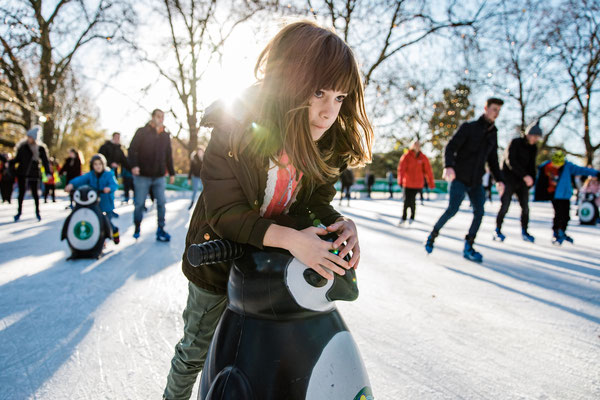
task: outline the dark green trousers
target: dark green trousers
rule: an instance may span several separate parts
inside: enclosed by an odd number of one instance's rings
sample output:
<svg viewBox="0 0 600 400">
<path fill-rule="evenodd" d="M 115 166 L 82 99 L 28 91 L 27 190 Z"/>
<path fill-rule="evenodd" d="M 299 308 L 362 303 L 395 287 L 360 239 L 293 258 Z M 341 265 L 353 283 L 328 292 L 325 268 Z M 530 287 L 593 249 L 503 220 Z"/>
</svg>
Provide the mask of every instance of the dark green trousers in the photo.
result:
<svg viewBox="0 0 600 400">
<path fill-rule="evenodd" d="M 188 286 L 189 290 L 187 304 L 183 313 L 184 327 L 184 336 L 175 347 L 175 353 L 171 363 L 171 368 L 167 379 L 167 383 L 164 393 L 164 398 L 171 400 L 189 399 L 195 382 L 204 365 L 210 343 L 219 320 L 227 305 L 227 297 L 207 291 L 190 282 Z"/>
</svg>

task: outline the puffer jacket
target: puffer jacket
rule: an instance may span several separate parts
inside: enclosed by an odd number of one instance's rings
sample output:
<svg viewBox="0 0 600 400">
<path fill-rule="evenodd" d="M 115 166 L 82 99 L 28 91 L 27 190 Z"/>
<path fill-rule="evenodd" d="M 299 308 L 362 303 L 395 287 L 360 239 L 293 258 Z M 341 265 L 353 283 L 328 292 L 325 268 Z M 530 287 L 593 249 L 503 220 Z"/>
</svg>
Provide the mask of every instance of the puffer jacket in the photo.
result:
<svg viewBox="0 0 600 400">
<path fill-rule="evenodd" d="M 283 215 L 270 219 L 261 216 L 260 212 L 267 182 L 268 158 L 252 156 L 249 150 L 242 152 L 237 159 L 233 156 L 230 144 L 230 138 L 233 128 L 238 126 L 243 117 L 223 116 L 223 111 L 216 105 L 207 110 L 205 121 L 211 121 L 211 113 L 215 113 L 211 138 L 205 152 L 201 174 L 204 189 L 192 216 L 186 239 L 186 244 L 182 259 L 182 270 L 186 277 L 193 283 L 211 292 L 225 294 L 231 263 L 219 263 L 194 268 L 187 260 L 186 253 L 190 245 L 221 238 L 262 248 L 265 234 L 270 225 L 274 223 L 299 229 L 312 225 L 312 221 L 317 218 L 327 226 L 342 216 L 330 204 L 336 193 L 334 185 L 338 177 L 312 189 L 300 182 L 300 187 L 287 215 Z"/>
<path fill-rule="evenodd" d="M 425 179 L 427 179 L 428 187 L 435 187 L 435 184 L 432 169 L 428 159 L 421 151 L 417 154 L 414 150 L 410 150 L 402 156 L 399 162 L 397 170 L 397 180 L 399 185 L 405 188 L 416 189 L 423 189 Z"/>
<path fill-rule="evenodd" d="M 25 138 L 16 145 L 16 153 L 15 158 L 10 161 L 11 169 L 10 167 L 11 174 L 15 175 L 19 177 L 24 177 L 32 179 L 41 179 L 41 172 L 40 167 L 43 166 L 46 171 L 50 170 L 47 147 L 42 143 L 37 143 L 39 155 L 38 160 L 33 160 L 33 153 Z"/>
<path fill-rule="evenodd" d="M 75 188 L 79 187 L 83 185 L 88 185 L 98 192 L 100 200 L 100 209 L 105 212 L 109 213 L 114 210 L 114 193 L 119 188 L 113 171 L 107 168 L 99 177 L 93 170 L 71 180 L 70 183 Z M 108 193 L 104 193 L 103 189 L 108 187 L 112 190 Z"/>
<path fill-rule="evenodd" d="M 550 161 L 546 161 L 539 166 L 537 178 L 535 184 L 534 201 L 540 201 L 569 199 L 572 197 L 573 193 L 572 177 L 577 175 L 586 176 L 598 176 L 600 172 L 594 169 L 582 167 L 576 165 L 568 161 L 559 169 L 560 173 L 554 194 L 548 192 L 549 181 L 548 177 L 544 172 L 544 167 L 549 164 Z"/>
</svg>

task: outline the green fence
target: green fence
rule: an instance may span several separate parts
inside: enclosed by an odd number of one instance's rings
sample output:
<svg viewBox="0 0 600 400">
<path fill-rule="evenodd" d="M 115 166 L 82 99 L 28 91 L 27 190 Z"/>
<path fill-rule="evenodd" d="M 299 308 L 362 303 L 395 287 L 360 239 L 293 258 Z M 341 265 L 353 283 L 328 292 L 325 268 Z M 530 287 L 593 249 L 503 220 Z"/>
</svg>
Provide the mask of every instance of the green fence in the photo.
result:
<svg viewBox="0 0 600 400">
<path fill-rule="evenodd" d="M 166 186 L 167 190 L 186 191 L 191 190 L 191 186 L 188 184 L 187 175 L 181 174 L 175 176 L 175 180 L 173 184 L 168 184 L 168 177 L 165 177 L 167 184 Z M 372 192 L 389 192 L 388 183 L 385 178 L 376 179 L 375 183 L 372 187 Z M 434 189 L 429 188 L 431 193 L 447 193 L 448 189 L 448 183 L 444 180 L 436 180 Z M 354 192 L 366 192 L 366 186 L 363 178 L 357 178 L 351 189 Z M 396 193 L 402 192 L 402 189 L 395 180 L 392 189 Z M 65 187 L 65 179 L 62 175 L 60 182 L 56 186 L 59 190 Z M 338 181 L 335 185 L 336 190 L 341 190 L 341 183 Z M 119 189 L 122 189 L 122 185 L 121 178 L 119 178 Z"/>
<path fill-rule="evenodd" d="M 374 184 L 372 187 L 372 192 L 389 192 L 388 181 L 384 178 L 376 179 Z M 435 188 L 430 188 L 430 192 L 435 193 L 447 193 L 448 189 L 448 182 L 444 180 L 435 180 Z M 366 185 L 363 178 L 358 178 L 352 186 L 351 190 L 354 192 L 366 192 Z M 396 193 L 402 192 L 402 188 L 398 185 L 395 179 L 391 190 Z M 336 190 L 341 191 L 341 183 L 338 181 L 335 185 Z"/>
</svg>

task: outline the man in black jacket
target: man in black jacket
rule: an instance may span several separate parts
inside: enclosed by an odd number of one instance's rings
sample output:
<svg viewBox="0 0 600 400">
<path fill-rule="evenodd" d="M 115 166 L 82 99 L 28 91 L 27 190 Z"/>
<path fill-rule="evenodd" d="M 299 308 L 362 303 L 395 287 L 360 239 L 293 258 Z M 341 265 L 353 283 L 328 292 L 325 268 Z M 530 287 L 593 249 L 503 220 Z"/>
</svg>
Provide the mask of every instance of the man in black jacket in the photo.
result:
<svg viewBox="0 0 600 400">
<path fill-rule="evenodd" d="M 112 135 L 112 140 L 106 140 L 104 144 L 100 148 L 98 152 L 106 157 L 107 164 L 113 171 L 116 177 L 118 177 L 118 168 L 120 165 L 122 169 L 128 169 L 127 159 L 122 149 L 120 141 L 121 136 L 119 132 L 114 132 Z"/>
<path fill-rule="evenodd" d="M 445 167 L 443 173 L 445 179 L 450 182 L 449 189 L 449 204 L 447 209 L 437 222 L 427 240 L 425 248 L 428 253 L 432 253 L 435 239 L 446 222 L 457 213 L 464 197 L 468 194 L 473 207 L 474 217 L 465 242 L 463 256 L 471 261 L 482 262 L 483 256 L 473 248 L 474 241 L 482 220 L 484 212 L 485 195 L 482 182 L 486 161 L 494 177 L 499 193 L 503 191 L 503 180 L 498 161 L 497 148 L 497 129 L 494 123 L 499 114 L 503 101 L 496 98 L 489 98 L 486 103 L 484 114 L 477 120 L 462 124 L 450 140 L 445 149 Z"/>
<path fill-rule="evenodd" d="M 170 241 L 170 235 L 164 230 L 165 222 L 165 205 L 166 201 L 165 194 L 166 184 L 164 176 L 167 170 L 170 176 L 170 184 L 174 182 L 174 170 L 170 138 L 170 134 L 165 129 L 163 124 L 164 114 L 161 110 L 155 109 L 152 113 L 152 119 L 148 124 L 137 130 L 131 142 L 129 150 L 129 163 L 134 179 L 134 200 L 135 204 L 134 217 L 135 230 L 134 238 L 140 238 L 140 226 L 143 215 L 144 203 L 151 188 L 157 203 L 157 211 L 158 227 L 155 238 L 160 241 Z"/>
<path fill-rule="evenodd" d="M 536 173 L 536 169 L 535 165 L 537 153 L 537 143 L 542 135 L 542 131 L 538 122 L 534 125 L 530 125 L 527 129 L 525 137 L 516 138 L 512 140 L 505 153 L 502 170 L 505 181 L 505 189 L 501 199 L 501 206 L 497 216 L 497 226 L 494 235 L 494 240 L 504 241 L 505 237 L 501 231 L 504 218 L 509 208 L 513 194 L 517 195 L 522 210 L 521 217 L 522 236 L 524 241 L 534 242 L 534 237 L 528 233 L 529 211 L 529 189 L 533 186 Z"/>
</svg>

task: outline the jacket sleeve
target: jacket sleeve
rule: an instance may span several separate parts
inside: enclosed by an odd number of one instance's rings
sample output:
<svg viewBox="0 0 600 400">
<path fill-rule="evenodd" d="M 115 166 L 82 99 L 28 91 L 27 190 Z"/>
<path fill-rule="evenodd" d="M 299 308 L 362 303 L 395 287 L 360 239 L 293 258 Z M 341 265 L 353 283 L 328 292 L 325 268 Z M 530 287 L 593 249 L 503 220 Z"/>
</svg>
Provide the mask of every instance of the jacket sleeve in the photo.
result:
<svg viewBox="0 0 600 400">
<path fill-rule="evenodd" d="M 129 160 L 129 164 L 131 168 L 139 167 L 139 150 L 141 138 L 141 128 L 136 131 L 130 145 L 128 153 Z"/>
<path fill-rule="evenodd" d="M 204 189 L 202 198 L 205 206 L 207 223 L 219 237 L 244 244 L 248 243 L 262 250 L 264 236 L 267 230 L 274 221 L 260 216 L 258 208 L 253 208 L 250 203 L 258 199 L 249 199 L 244 191 L 240 180 L 244 179 L 250 175 L 241 169 L 244 167 L 234 164 L 241 162 L 234 159 L 229 149 L 228 132 L 215 128 L 212 133 L 211 139 L 205 152 L 204 163 L 201 173 Z"/>
<path fill-rule="evenodd" d="M 67 167 L 68 159 L 61 165 L 63 166 L 59 166 L 58 170 L 60 175 L 66 174 L 67 170 L 66 172 Z"/>
<path fill-rule="evenodd" d="M 536 146 L 533 156 L 529 161 L 527 168 L 528 175 L 535 179 L 537 171 L 536 168 L 537 151 L 538 151 Z"/>
<path fill-rule="evenodd" d="M 587 176 L 598 176 L 600 173 L 600 171 L 590 168 L 583 167 L 570 163 L 570 171 L 572 176 L 578 176 L 576 175 Z"/>
<path fill-rule="evenodd" d="M 402 187 L 403 186 L 402 182 L 405 174 L 406 168 L 406 154 L 408 154 L 409 153 L 405 153 L 400 159 L 397 170 L 397 179 L 398 185 Z"/>
<path fill-rule="evenodd" d="M 175 175 L 175 173 L 173 159 L 172 153 L 171 138 L 169 134 L 168 139 L 168 141 L 166 151 L 166 159 L 167 169 L 170 177 Z"/>
<path fill-rule="evenodd" d="M 498 154 L 498 146 L 496 141 L 493 148 L 488 156 L 487 162 L 491 172 L 496 182 L 504 182 L 503 175 L 499 167 Z"/>
<path fill-rule="evenodd" d="M 424 155 L 423 154 L 424 164 L 424 174 L 426 178 L 428 185 L 429 188 L 435 188 L 435 182 L 431 165 L 430 164 L 429 159 Z"/>
<path fill-rule="evenodd" d="M 103 155 L 108 161 L 109 157 L 109 152 L 106 143 L 105 143 L 101 145 L 98 151 L 98 153 Z"/>
<path fill-rule="evenodd" d="M 42 146 L 39 147 L 40 157 L 41 161 L 45 171 L 48 171 L 49 174 L 51 170 L 47 154 L 46 148 Z"/>
<path fill-rule="evenodd" d="M 311 195 L 308 201 L 307 207 L 310 212 L 315 214 L 322 222 L 326 226 L 330 225 L 343 216 L 330 205 L 337 192 L 334 185 L 338 178 L 333 178 L 333 179 L 317 187 Z"/>
<path fill-rule="evenodd" d="M 86 185 L 91 185 L 90 181 L 91 173 L 87 173 L 82 175 L 81 175 L 74 178 L 69 182 L 74 188 L 78 188 L 79 186 Z"/>
<path fill-rule="evenodd" d="M 116 192 L 116 191 L 118 188 L 118 184 L 115 176 L 113 171 L 112 170 L 108 170 L 110 171 L 107 171 L 109 175 L 108 178 L 108 182 L 109 186 L 108 186 L 111 190 L 112 193 Z"/>
<path fill-rule="evenodd" d="M 519 150 L 518 143 L 518 139 L 513 139 L 510 144 L 508 151 L 508 159 L 510 168 L 512 172 L 520 178 L 524 178 L 528 174 L 527 170 L 530 166 L 524 166 L 519 164 L 519 159 L 518 154 Z"/>
<path fill-rule="evenodd" d="M 463 123 L 452 137 L 446 146 L 444 155 L 446 168 L 450 167 L 453 168 L 456 164 L 456 155 L 468 137 L 468 123 Z"/>
<path fill-rule="evenodd" d="M 120 146 L 118 150 L 119 154 L 118 156 L 122 169 L 130 169 L 128 161 L 122 148 Z"/>
</svg>

